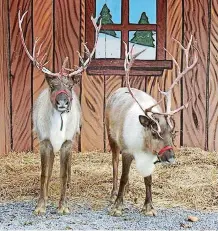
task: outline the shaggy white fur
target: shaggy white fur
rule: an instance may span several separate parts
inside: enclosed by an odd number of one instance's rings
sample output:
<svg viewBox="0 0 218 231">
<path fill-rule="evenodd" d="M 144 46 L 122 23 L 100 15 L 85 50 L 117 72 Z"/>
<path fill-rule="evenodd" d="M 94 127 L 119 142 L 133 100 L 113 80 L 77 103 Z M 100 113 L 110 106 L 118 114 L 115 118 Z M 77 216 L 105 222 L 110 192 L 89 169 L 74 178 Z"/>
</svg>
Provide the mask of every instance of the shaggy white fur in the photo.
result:
<svg viewBox="0 0 218 231">
<path fill-rule="evenodd" d="M 76 134 L 80 132 L 80 127 L 81 111 L 79 102 L 77 97 L 74 91 L 72 91 L 72 95 L 73 99 L 71 109 L 67 114 L 66 112 L 62 114 L 63 122 L 63 128 L 60 132 L 61 124 L 61 119 L 60 112 L 53 108 L 50 100 L 49 89 L 45 89 L 40 95 L 36 101 L 33 113 L 33 117 L 34 129 L 37 133 L 39 140 L 41 141 L 48 138 L 51 142 L 54 150 L 56 152 L 60 150 L 62 144 L 67 140 L 72 140 Z"/>
</svg>

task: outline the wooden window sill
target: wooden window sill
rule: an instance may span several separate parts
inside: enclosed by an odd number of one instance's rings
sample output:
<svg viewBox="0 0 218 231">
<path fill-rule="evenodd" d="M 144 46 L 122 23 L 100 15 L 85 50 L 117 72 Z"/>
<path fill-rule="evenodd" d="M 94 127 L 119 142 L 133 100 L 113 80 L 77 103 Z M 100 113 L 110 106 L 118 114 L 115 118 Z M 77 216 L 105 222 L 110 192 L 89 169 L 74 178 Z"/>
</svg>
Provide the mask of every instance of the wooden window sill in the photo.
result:
<svg viewBox="0 0 218 231">
<path fill-rule="evenodd" d="M 170 60 L 135 60 L 133 67 L 131 69 L 130 75 L 133 76 L 162 76 L 164 70 L 167 69 L 172 69 L 172 61 Z M 124 68 L 124 60 L 120 59 L 96 59 L 91 61 L 91 63 L 87 69 L 87 73 L 90 75 L 125 75 Z"/>
</svg>

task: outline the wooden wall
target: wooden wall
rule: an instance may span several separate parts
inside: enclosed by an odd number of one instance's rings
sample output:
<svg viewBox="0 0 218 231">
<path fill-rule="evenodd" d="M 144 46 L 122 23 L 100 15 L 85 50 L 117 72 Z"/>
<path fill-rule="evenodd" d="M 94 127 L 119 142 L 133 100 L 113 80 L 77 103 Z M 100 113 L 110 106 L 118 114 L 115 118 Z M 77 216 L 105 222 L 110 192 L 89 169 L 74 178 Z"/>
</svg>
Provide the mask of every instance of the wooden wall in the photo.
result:
<svg viewBox="0 0 218 231">
<path fill-rule="evenodd" d="M 28 15 L 23 25 L 26 43 L 31 51 L 34 38 L 39 37 L 44 41 L 42 53 L 48 52 L 49 68 L 53 70 L 58 70 L 64 58 L 68 55 L 71 66 L 78 64 L 77 50 L 81 50 L 81 42 L 85 40 L 85 0 L 46 0 L 42 3 L 38 0 L 3 0 L 0 4 L 0 59 L 0 154 L 6 153 L 11 150 L 19 151 L 38 150 L 38 142 L 32 131 L 32 113 L 33 103 L 39 94 L 46 86 L 43 74 L 34 68 L 24 52 L 21 43 L 18 30 L 17 13 L 19 8 L 23 12 L 28 10 Z M 181 113 L 176 115 L 176 128 L 179 132 L 176 141 L 177 146 L 192 146 L 212 150 L 218 150 L 218 76 L 216 72 L 218 61 L 218 4 L 216 0 L 167 0 L 167 36 L 166 47 L 177 59 L 183 66 L 183 54 L 172 41 L 173 37 L 186 44 L 192 33 L 198 42 L 199 62 L 197 66 L 176 88 L 173 95 L 173 106 L 177 107 L 191 97 L 192 101 L 188 109 Z M 75 150 L 88 151 L 96 150 L 103 151 L 109 150 L 104 122 L 105 102 L 114 90 L 126 84 L 122 76 L 116 75 L 99 75 L 91 76 L 84 73 L 81 82 L 75 89 L 81 101 L 83 116 L 81 135 L 75 146 Z M 131 86 L 146 91 L 156 98 L 159 99 L 158 83 L 162 89 L 167 89 L 175 77 L 175 68 L 171 71 L 165 71 L 162 77 L 144 76 L 131 76 Z"/>
</svg>

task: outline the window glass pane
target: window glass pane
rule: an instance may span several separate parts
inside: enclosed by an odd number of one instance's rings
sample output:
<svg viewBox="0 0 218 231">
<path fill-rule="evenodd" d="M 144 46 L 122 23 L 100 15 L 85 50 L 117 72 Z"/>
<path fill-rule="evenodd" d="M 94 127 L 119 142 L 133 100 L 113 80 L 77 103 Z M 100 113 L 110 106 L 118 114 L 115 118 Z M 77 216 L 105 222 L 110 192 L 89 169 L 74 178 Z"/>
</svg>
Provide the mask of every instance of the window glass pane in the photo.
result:
<svg viewBox="0 0 218 231">
<path fill-rule="evenodd" d="M 156 0 L 129 0 L 129 22 L 135 24 L 156 24 Z"/>
<path fill-rule="evenodd" d="M 119 31 L 108 30 L 106 31 L 101 31 L 100 35 L 99 33 L 99 38 L 96 50 L 96 58 L 120 58 L 121 56 L 121 32 Z"/>
<path fill-rule="evenodd" d="M 156 32 L 154 31 L 130 31 L 129 34 L 129 48 L 130 50 L 133 46 L 134 44 L 133 52 L 136 53 L 145 49 L 146 49 L 143 53 L 138 56 L 137 59 L 146 60 L 155 60 L 156 58 Z"/>
<path fill-rule="evenodd" d="M 102 20 L 102 25 L 109 24 L 121 24 L 121 0 L 96 0 L 96 17 L 101 16 Z"/>
</svg>

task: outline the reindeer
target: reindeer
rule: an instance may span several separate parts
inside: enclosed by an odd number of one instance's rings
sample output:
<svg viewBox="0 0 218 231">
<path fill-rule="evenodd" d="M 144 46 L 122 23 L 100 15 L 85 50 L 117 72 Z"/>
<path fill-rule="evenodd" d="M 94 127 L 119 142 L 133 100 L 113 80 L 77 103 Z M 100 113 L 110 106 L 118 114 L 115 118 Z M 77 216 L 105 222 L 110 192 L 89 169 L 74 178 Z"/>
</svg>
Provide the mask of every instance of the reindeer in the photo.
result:
<svg viewBox="0 0 218 231">
<path fill-rule="evenodd" d="M 144 51 L 133 56 L 131 51 L 127 53 L 127 46 L 125 43 L 125 60 L 124 65 L 127 87 L 116 90 L 108 100 L 106 107 L 106 126 L 110 145 L 112 152 L 113 174 L 113 186 L 111 194 L 112 200 L 115 196 L 116 199 L 110 213 L 112 215 L 118 216 L 122 214 L 122 207 L 123 203 L 124 189 L 128 181 L 130 166 L 133 159 L 136 161 L 136 168 L 140 174 L 144 177 L 144 181 L 146 189 L 146 195 L 144 205 L 142 211 L 145 215 L 153 216 L 157 215 L 152 203 L 152 193 L 151 191 L 152 179 L 151 175 L 155 168 L 154 164 L 158 162 L 167 163 L 174 163 L 174 153 L 172 145 L 175 124 L 172 119 L 172 116 L 183 109 L 188 107 L 189 102 L 175 110 L 171 111 L 171 94 L 173 89 L 185 74 L 194 68 L 198 60 L 197 50 L 194 49 L 193 63 L 189 66 L 189 55 L 192 44 L 192 36 L 186 48 L 178 41 L 174 39 L 184 52 L 186 60 L 186 65 L 182 72 L 178 63 L 174 57 L 165 49 L 168 52 L 177 68 L 177 76 L 168 91 L 164 92 L 158 89 L 163 96 L 159 102 L 158 102 L 150 95 L 140 90 L 130 88 L 129 77 L 130 70 L 136 57 Z M 119 187 L 119 191 L 117 191 L 119 155 L 121 151 L 122 155 L 122 173 Z M 166 112 L 163 112 L 159 104 L 165 99 L 166 101 Z"/>
<path fill-rule="evenodd" d="M 22 23 L 27 12 L 25 12 L 21 18 L 19 10 L 18 17 L 21 40 L 26 53 L 35 66 L 45 74 L 45 77 L 49 87 L 42 92 L 35 103 L 33 113 L 33 119 L 34 129 L 38 136 L 40 143 L 41 167 L 41 182 L 39 199 L 35 210 L 35 214 L 41 214 L 46 212 L 46 205 L 48 197 L 48 188 L 53 166 L 54 158 L 54 152 L 60 151 L 60 179 L 61 193 L 58 211 L 61 214 L 69 213 L 69 209 L 66 197 L 66 191 L 70 184 L 71 180 L 71 166 L 72 142 L 77 134 L 80 132 L 80 128 L 81 110 L 79 101 L 73 89 L 74 84 L 76 84 L 75 80 L 73 77 L 82 73 L 88 66 L 95 52 L 99 33 L 101 26 L 101 21 L 97 27 L 96 20 L 97 19 L 91 18 L 96 31 L 95 43 L 92 52 L 87 48 L 86 44 L 83 44 L 86 55 L 88 56 L 86 60 L 84 60 L 78 51 L 78 54 L 82 65 L 74 69 L 70 69 L 66 67 L 69 58 L 66 57 L 59 73 L 54 73 L 44 66 L 49 62 L 44 62 L 46 54 L 39 60 L 42 43 L 39 47 L 37 52 L 36 49 L 38 38 L 34 43 L 33 52 L 32 56 L 26 46 L 22 28 Z"/>
</svg>

